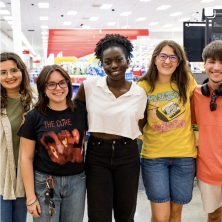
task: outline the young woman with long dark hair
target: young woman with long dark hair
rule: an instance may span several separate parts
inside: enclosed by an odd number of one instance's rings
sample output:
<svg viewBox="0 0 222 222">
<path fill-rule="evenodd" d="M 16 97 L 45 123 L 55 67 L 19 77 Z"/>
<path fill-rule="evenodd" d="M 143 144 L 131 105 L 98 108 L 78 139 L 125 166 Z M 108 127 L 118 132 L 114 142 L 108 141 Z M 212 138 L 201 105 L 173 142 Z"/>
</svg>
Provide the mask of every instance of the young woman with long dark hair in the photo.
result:
<svg viewBox="0 0 222 222">
<path fill-rule="evenodd" d="M 85 191 L 84 150 L 83 146 L 84 144 L 85 133 L 87 129 L 87 120 L 85 104 L 77 102 L 73 103 L 72 99 L 72 85 L 70 77 L 64 69 L 57 65 L 49 65 L 42 70 L 37 80 L 37 87 L 39 95 L 37 103 L 32 111 L 28 112 L 25 122 L 18 134 L 21 138 L 22 153 L 21 162 L 21 167 L 27 198 L 27 209 L 34 216 L 34 221 L 43 222 L 52 222 L 66 221 L 80 222 L 83 220 L 85 201 Z"/>
</svg>

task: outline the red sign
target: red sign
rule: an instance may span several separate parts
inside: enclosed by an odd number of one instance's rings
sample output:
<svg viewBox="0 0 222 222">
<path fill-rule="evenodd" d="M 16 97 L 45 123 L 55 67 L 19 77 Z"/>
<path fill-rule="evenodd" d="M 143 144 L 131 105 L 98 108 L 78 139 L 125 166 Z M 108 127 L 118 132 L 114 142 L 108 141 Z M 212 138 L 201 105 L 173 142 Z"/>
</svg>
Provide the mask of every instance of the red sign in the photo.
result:
<svg viewBox="0 0 222 222">
<path fill-rule="evenodd" d="M 24 49 L 23 54 L 29 54 L 29 51 L 25 50 Z"/>
<path fill-rule="evenodd" d="M 38 60 L 34 61 L 32 62 L 34 63 L 40 63 L 40 61 Z"/>
</svg>

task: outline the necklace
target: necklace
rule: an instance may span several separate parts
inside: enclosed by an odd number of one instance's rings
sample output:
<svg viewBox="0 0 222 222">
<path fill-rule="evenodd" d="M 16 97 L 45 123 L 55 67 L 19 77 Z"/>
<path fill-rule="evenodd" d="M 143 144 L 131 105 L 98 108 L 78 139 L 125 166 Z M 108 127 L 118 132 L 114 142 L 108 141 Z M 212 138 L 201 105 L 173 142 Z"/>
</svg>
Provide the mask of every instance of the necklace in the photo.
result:
<svg viewBox="0 0 222 222">
<path fill-rule="evenodd" d="M 67 112 L 67 107 L 65 113 L 65 118 L 60 119 L 57 115 L 56 111 L 51 108 L 49 104 L 48 105 L 48 106 L 54 113 L 58 120 L 61 120 L 59 121 L 64 122 L 66 118 Z"/>
</svg>

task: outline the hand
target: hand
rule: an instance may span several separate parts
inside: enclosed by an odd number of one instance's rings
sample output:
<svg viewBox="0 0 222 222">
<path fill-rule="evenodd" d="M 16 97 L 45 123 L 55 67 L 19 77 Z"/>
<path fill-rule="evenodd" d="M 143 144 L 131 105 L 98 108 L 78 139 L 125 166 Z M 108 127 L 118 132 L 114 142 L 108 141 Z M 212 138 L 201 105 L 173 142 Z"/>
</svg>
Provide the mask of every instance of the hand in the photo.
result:
<svg viewBox="0 0 222 222">
<path fill-rule="evenodd" d="M 41 209 L 38 199 L 37 201 L 34 205 L 30 206 L 27 206 L 27 209 L 32 216 L 36 218 L 39 218 L 40 217 Z"/>
<path fill-rule="evenodd" d="M 26 116 L 28 112 L 24 113 L 22 116 L 20 128 L 25 122 L 25 116 Z"/>
</svg>

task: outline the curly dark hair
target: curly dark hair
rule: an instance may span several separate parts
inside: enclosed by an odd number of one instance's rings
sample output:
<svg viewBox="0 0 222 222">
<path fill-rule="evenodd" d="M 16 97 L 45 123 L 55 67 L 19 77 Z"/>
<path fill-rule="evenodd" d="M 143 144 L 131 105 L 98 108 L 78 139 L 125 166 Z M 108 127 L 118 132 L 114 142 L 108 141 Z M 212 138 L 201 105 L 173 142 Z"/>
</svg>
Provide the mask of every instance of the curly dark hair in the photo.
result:
<svg viewBox="0 0 222 222">
<path fill-rule="evenodd" d="M 179 65 L 178 66 L 172 75 L 171 80 L 171 82 L 176 82 L 177 85 L 179 90 L 180 100 L 182 99 L 184 105 L 185 104 L 189 98 L 187 98 L 187 94 L 186 94 L 189 87 L 189 82 L 191 77 L 193 76 L 188 65 L 186 55 L 184 51 L 179 44 L 172 40 L 164 40 L 158 44 L 154 50 L 151 60 L 149 68 L 146 74 L 139 79 L 139 81 L 141 81 L 146 80 L 150 86 L 150 93 L 154 92 L 155 86 L 155 82 L 157 81 L 158 77 L 158 72 L 156 64 L 155 66 L 155 61 L 164 46 L 168 46 L 172 48 L 179 61 Z"/>
<path fill-rule="evenodd" d="M 19 93 L 21 94 L 20 98 L 21 104 L 23 107 L 25 112 L 29 111 L 32 103 L 32 100 L 33 96 L 30 84 L 30 78 L 27 69 L 26 65 L 24 63 L 18 55 L 14 53 L 10 52 L 4 52 L 0 54 L 1 59 L 0 62 L 8 61 L 11 60 L 15 62 L 17 66 L 18 70 L 19 68 L 22 74 L 22 81 L 20 87 Z M 0 83 L 1 87 L 1 102 L 0 100 L 1 106 L 1 115 L 4 116 L 4 114 L 3 110 L 7 107 L 8 102 L 7 101 L 7 91 Z"/>
<path fill-rule="evenodd" d="M 55 64 L 53 65 L 49 65 L 45 67 L 44 68 L 39 75 L 36 83 L 37 85 L 37 89 L 39 94 L 37 104 L 36 102 L 35 108 L 42 114 L 47 116 L 48 115 L 47 110 L 47 106 L 49 102 L 49 100 L 47 96 L 45 96 L 45 91 L 47 82 L 52 72 L 57 71 L 67 80 L 69 80 L 68 84 L 68 88 L 69 90 L 68 94 L 66 97 L 66 101 L 68 106 L 71 110 L 73 113 L 75 106 L 72 100 L 72 84 L 71 79 L 69 75 L 61 66 Z"/>
<path fill-rule="evenodd" d="M 102 62 L 103 58 L 103 51 L 110 47 L 115 46 L 122 48 L 123 51 L 126 57 L 127 60 L 128 58 L 131 62 L 131 58 L 133 57 L 132 53 L 133 49 L 133 45 L 132 44 L 128 39 L 129 38 L 118 34 L 107 34 L 104 38 L 100 39 L 100 41 L 96 44 L 95 53 L 96 58 L 100 60 L 101 64 L 104 62 Z"/>
</svg>

